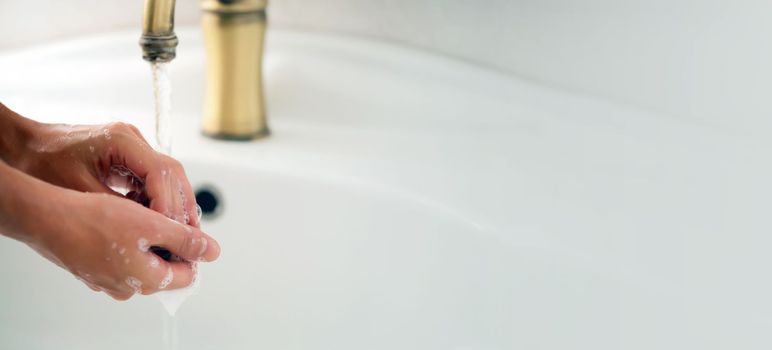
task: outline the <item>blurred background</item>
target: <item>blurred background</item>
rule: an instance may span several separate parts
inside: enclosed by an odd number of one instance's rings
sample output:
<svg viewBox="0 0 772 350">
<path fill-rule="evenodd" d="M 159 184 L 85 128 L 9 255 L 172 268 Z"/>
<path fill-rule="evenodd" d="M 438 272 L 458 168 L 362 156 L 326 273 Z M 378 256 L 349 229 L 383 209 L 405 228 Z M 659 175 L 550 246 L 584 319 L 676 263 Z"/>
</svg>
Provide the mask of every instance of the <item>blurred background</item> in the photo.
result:
<svg viewBox="0 0 772 350">
<path fill-rule="evenodd" d="M 772 2 L 757 0 L 650 0 L 490 0 L 482 2 L 459 0 L 328 0 L 324 1 L 272 0 L 269 11 L 271 27 L 292 28 L 341 33 L 398 42 L 457 57 L 550 85 L 604 97 L 678 118 L 686 118 L 738 133 L 763 137 L 772 125 L 772 104 L 767 103 L 772 84 Z M 0 36 L 0 50 L 108 30 L 139 27 L 143 1 L 117 0 L 0 1 L 0 33 L 12 33 Z M 197 0 L 178 0 L 177 25 L 197 24 L 200 14 Z"/>
</svg>

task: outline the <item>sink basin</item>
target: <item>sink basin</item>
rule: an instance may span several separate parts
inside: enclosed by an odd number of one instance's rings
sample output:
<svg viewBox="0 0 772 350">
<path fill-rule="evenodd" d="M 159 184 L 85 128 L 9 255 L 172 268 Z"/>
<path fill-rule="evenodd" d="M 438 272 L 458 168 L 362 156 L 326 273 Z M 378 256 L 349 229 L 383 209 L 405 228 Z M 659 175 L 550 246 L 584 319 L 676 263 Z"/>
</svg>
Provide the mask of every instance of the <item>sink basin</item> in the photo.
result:
<svg viewBox="0 0 772 350">
<path fill-rule="evenodd" d="M 222 200 L 220 214 L 204 222 L 204 229 L 219 239 L 224 253 L 219 261 L 201 267 L 201 290 L 177 312 L 181 349 L 742 349 L 769 348 L 772 284 L 765 277 L 772 263 L 768 199 L 772 194 L 767 142 L 549 87 L 413 49 L 355 38 L 277 30 L 269 33 L 265 69 L 272 137 L 254 142 L 221 142 L 200 136 L 203 53 L 199 32 L 189 28 L 180 30 L 181 46 L 172 67 L 175 118 L 174 154 L 184 162 L 194 187 L 214 188 Z M 49 122 L 98 123 L 121 120 L 137 124 L 146 135 L 152 135 L 150 69 L 140 60 L 135 33 L 115 33 L 0 54 L 0 100 L 27 116 Z M 133 349 L 161 343 L 163 310 L 154 297 L 137 297 L 121 304 L 95 293 L 18 242 L 0 238 L 0 336 L 2 349 Z"/>
</svg>

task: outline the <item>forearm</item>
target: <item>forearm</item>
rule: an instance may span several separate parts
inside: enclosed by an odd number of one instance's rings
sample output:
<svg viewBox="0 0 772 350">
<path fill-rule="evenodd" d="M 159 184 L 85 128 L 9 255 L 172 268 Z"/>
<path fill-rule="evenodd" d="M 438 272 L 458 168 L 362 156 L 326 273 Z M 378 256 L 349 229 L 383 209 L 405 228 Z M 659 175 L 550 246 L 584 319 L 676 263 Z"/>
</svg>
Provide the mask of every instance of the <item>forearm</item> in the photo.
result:
<svg viewBox="0 0 772 350">
<path fill-rule="evenodd" d="M 34 243 L 40 239 L 41 235 L 45 234 L 49 227 L 43 225 L 49 225 L 54 221 L 64 207 L 63 200 L 67 195 L 68 191 L 46 183 L 28 175 L 12 167 L 0 159 L 0 201 L 0 234 L 29 244 Z"/>
<path fill-rule="evenodd" d="M 14 112 L 0 102 L 0 160 L 4 161 L 11 166 L 15 167 L 24 156 L 31 140 L 41 124 L 29 119 L 25 118 Z"/>
</svg>

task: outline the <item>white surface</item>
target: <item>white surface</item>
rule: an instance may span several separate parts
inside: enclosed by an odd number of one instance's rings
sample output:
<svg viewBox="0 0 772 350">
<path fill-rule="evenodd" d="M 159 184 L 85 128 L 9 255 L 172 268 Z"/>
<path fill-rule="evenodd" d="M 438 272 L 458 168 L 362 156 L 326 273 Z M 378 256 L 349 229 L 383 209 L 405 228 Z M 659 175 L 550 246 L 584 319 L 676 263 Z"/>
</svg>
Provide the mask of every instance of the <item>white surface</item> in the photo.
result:
<svg viewBox="0 0 772 350">
<path fill-rule="evenodd" d="M 767 136 L 772 130 L 772 104 L 769 97 L 772 89 L 772 2 L 757 0 L 501 0 L 476 1 L 456 0 L 336 0 L 320 1 L 298 0 L 278 0 L 273 3 L 272 21 L 282 26 L 361 35 L 405 43 L 462 58 L 545 83 L 633 104 L 681 118 L 718 126 L 740 133 Z"/>
<path fill-rule="evenodd" d="M 772 284 L 766 276 L 772 263 L 768 218 L 771 170 L 766 143 L 738 138 L 726 132 L 548 89 L 451 60 L 394 46 L 321 35 L 274 31 L 267 42 L 266 81 L 273 137 L 253 143 L 229 143 L 202 138 L 199 133 L 203 58 L 197 31 L 183 30 L 186 39 L 172 68 L 176 124 L 175 151 L 185 162 L 194 185 L 212 184 L 224 194 L 224 214 L 204 227 L 222 242 L 222 260 L 201 268 L 206 277 L 200 292 L 178 311 L 182 349 L 769 349 Z M 7 283 L 0 293 L 0 349 L 131 349 L 161 343 L 161 307 L 149 297 L 118 304 L 94 293 L 23 245 L 0 239 L 0 278 Z M 124 33 L 16 53 L 0 57 L 0 99 L 27 116 L 50 121 L 89 122 L 127 120 L 151 131 L 152 99 L 149 67 L 137 58 L 134 33 Z"/>
<path fill-rule="evenodd" d="M 319 32 L 336 32 L 408 44 L 457 57 L 549 84 L 633 104 L 676 117 L 725 128 L 737 133 L 766 137 L 772 130 L 772 103 L 768 103 L 772 88 L 772 2 L 757 0 L 490 0 L 482 2 L 463 0 L 271 0 L 270 17 L 272 27 L 308 29 Z M 95 34 L 116 28 L 139 29 L 142 0 L 51 0 L 17 1 L 0 1 L 0 47 L 83 34 Z M 177 22 L 183 24 L 196 24 L 198 20 L 198 0 L 179 0 Z"/>
</svg>

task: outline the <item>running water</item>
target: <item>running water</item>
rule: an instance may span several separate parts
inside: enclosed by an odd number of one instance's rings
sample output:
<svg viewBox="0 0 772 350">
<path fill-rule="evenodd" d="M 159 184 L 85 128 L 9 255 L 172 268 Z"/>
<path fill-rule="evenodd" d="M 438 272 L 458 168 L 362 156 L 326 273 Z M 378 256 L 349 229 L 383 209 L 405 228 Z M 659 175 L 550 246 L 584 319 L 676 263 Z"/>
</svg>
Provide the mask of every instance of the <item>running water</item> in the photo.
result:
<svg viewBox="0 0 772 350">
<path fill-rule="evenodd" d="M 168 63 L 155 62 L 151 64 L 153 79 L 153 90 L 155 101 L 155 125 L 157 150 L 171 156 L 172 131 L 171 112 L 171 84 L 168 69 Z M 178 346 L 178 328 L 175 313 L 188 297 L 195 294 L 200 280 L 196 277 L 193 284 L 185 288 L 156 293 L 158 299 L 163 306 L 166 312 L 164 316 L 164 342 L 166 350 L 176 350 Z M 197 262 L 192 262 L 195 271 Z"/>
<path fill-rule="evenodd" d="M 171 83 L 170 81 L 167 62 L 153 62 L 151 64 L 153 79 L 153 89 L 155 101 L 155 119 L 156 141 L 159 151 L 169 155 L 171 154 L 172 131 L 171 124 Z"/>
<path fill-rule="evenodd" d="M 178 349 L 178 327 L 176 317 L 170 314 L 166 313 L 163 316 L 163 326 L 164 332 L 163 337 L 164 349 L 169 350 L 174 350 Z"/>
</svg>

